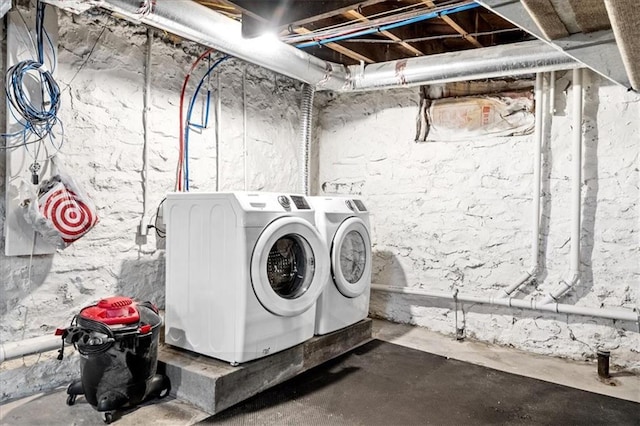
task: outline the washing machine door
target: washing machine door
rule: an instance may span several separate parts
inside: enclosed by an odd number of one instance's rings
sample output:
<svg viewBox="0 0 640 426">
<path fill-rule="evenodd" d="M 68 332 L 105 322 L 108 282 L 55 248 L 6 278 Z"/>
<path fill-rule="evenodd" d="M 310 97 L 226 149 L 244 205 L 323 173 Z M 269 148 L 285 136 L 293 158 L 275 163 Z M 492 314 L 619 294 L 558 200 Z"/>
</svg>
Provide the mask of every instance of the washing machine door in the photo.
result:
<svg viewBox="0 0 640 426">
<path fill-rule="evenodd" d="M 352 217 L 344 221 L 337 230 L 332 243 L 331 252 L 331 264 L 333 280 L 337 288 L 344 296 L 352 298 L 360 295 L 370 286 L 372 262 L 370 237 L 365 224 L 360 218 Z"/>
<path fill-rule="evenodd" d="M 251 279 L 255 294 L 262 305 L 272 313 L 282 316 L 297 316 L 313 306 L 326 285 L 330 272 L 329 257 L 321 236 L 309 222 L 295 217 L 284 217 L 276 220 L 269 224 L 260 235 L 254 249 L 251 261 Z"/>
</svg>

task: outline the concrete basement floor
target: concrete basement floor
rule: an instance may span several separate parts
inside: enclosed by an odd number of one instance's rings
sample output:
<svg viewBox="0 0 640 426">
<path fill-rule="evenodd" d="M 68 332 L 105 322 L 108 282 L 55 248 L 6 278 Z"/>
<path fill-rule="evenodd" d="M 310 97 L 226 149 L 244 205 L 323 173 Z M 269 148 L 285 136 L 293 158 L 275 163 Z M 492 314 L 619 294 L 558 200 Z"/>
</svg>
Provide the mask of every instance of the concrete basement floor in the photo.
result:
<svg viewBox="0 0 640 426">
<path fill-rule="evenodd" d="M 448 337 L 419 328 L 376 320 L 373 327 L 375 340 L 347 354 L 277 386 L 212 417 L 184 402 L 169 397 L 159 401 L 152 401 L 122 415 L 113 423 L 120 425 L 156 424 L 161 425 L 190 425 L 198 422 L 220 424 L 338 424 L 345 425 L 368 424 L 586 424 L 640 424 L 640 377 L 616 372 L 607 384 L 597 378 L 595 363 L 580 363 L 523 353 L 516 350 L 467 341 L 459 342 Z M 60 389 L 52 393 L 35 395 L 0 406 L 0 425 L 103 425 L 99 414 L 80 398 L 72 408 L 65 405 L 65 389 Z"/>
</svg>

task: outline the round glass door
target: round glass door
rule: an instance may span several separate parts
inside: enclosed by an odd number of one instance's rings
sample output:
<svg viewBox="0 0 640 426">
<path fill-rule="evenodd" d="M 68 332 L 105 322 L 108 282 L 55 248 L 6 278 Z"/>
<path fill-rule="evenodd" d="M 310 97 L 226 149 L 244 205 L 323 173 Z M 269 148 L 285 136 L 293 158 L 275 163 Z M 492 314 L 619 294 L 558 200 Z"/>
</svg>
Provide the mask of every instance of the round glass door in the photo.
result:
<svg viewBox="0 0 640 426">
<path fill-rule="evenodd" d="M 276 241 L 271 248 L 267 260 L 267 275 L 269 283 L 276 294 L 286 299 L 294 299 L 299 297 L 307 291 L 312 281 L 315 271 L 315 262 L 314 255 L 308 242 L 303 238 L 295 234 L 287 234 Z"/>
<path fill-rule="evenodd" d="M 329 255 L 319 233 L 310 223 L 302 219 L 293 217 L 284 217 L 275 220 L 266 227 L 259 237 L 253 251 L 250 271 L 253 288 L 258 300 L 269 311 L 280 316 L 293 316 L 301 314 L 313 306 L 320 295 L 330 276 Z"/>
<path fill-rule="evenodd" d="M 364 274 L 367 262 L 367 254 L 364 239 L 360 233 L 352 230 L 346 234 L 341 243 L 339 260 L 340 264 L 340 269 L 346 281 L 351 284 L 354 284 L 361 280 Z"/>
<path fill-rule="evenodd" d="M 347 297 L 356 297 L 363 293 L 370 286 L 371 274 L 371 247 L 370 238 L 365 225 L 361 219 L 353 217 L 344 221 L 335 233 L 331 253 L 331 263 L 334 281 L 339 291 Z"/>
</svg>

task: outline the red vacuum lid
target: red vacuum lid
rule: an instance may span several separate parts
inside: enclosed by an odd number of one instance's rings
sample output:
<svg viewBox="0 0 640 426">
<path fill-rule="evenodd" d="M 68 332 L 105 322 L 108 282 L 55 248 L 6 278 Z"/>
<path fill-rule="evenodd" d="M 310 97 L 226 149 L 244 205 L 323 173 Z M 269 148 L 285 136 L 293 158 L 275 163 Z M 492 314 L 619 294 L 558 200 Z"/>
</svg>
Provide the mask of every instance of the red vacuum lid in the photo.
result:
<svg viewBox="0 0 640 426">
<path fill-rule="evenodd" d="M 81 310 L 80 315 L 83 318 L 101 322 L 108 325 L 125 325 L 135 323 L 140 320 L 140 316 L 135 304 L 131 298 L 118 296 L 112 297 L 100 300 L 97 305 L 87 307 Z"/>
</svg>

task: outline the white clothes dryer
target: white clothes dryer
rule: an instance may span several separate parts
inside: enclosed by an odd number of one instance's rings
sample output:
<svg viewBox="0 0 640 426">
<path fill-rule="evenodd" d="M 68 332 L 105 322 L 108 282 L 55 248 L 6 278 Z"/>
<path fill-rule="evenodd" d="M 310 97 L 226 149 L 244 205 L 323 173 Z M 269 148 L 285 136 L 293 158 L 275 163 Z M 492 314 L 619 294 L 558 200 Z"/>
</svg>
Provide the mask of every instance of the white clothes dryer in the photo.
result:
<svg viewBox="0 0 640 426">
<path fill-rule="evenodd" d="M 368 313 L 371 283 L 372 259 L 369 214 L 363 202 L 358 199 L 333 196 L 308 197 L 310 203 L 316 211 L 316 224 L 327 246 L 331 262 L 331 273 L 324 291 L 318 300 L 316 314 L 315 334 L 320 335 L 335 331 L 355 323 L 367 317 Z"/>
<path fill-rule="evenodd" d="M 316 302 L 329 278 L 329 260 L 323 240 L 315 227 L 315 212 L 304 196 L 267 193 L 195 193 L 169 193 L 163 207 L 167 229 L 166 252 L 166 284 L 165 341 L 169 344 L 236 364 L 263 357 L 301 343 L 313 336 Z"/>
</svg>

